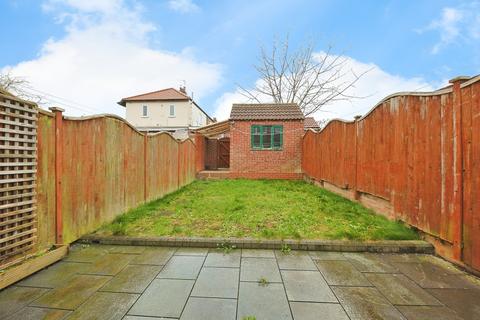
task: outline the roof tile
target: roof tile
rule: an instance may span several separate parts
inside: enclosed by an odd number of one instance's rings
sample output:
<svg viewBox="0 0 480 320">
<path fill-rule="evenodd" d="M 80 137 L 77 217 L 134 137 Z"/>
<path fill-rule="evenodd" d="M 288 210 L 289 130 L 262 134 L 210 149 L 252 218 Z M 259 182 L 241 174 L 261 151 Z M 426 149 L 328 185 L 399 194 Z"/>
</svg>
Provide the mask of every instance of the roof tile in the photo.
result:
<svg viewBox="0 0 480 320">
<path fill-rule="evenodd" d="M 271 103 L 269 104 L 233 104 L 230 116 L 230 120 L 303 120 L 304 116 L 301 110 L 297 104 L 293 103 Z"/>
<path fill-rule="evenodd" d="M 118 103 L 124 106 L 126 101 L 161 101 L 184 100 L 189 100 L 190 97 L 176 89 L 172 88 L 164 89 L 152 92 L 142 94 L 134 96 L 124 98 Z"/>
<path fill-rule="evenodd" d="M 306 117 L 304 121 L 304 128 L 307 129 L 320 129 L 320 127 L 316 120 L 312 117 Z"/>
</svg>

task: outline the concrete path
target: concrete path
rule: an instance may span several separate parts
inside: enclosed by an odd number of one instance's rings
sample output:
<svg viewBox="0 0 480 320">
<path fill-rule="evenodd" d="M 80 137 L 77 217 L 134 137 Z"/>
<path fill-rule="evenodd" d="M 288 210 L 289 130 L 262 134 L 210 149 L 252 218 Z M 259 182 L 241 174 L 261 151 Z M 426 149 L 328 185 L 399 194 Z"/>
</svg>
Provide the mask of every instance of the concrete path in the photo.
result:
<svg viewBox="0 0 480 320">
<path fill-rule="evenodd" d="M 133 246 L 75 245 L 65 259 L 0 292 L 0 319 L 119 319 L 138 320 L 173 319 L 192 320 L 293 319 L 297 320 L 324 319 L 334 320 L 359 319 L 432 319 L 438 320 L 463 319 L 480 319 L 480 280 L 464 273 L 445 261 L 429 255 L 410 255 L 292 251 L 287 255 L 279 251 L 242 249 L 225 253 L 221 250 L 190 248 L 170 248 Z"/>
</svg>

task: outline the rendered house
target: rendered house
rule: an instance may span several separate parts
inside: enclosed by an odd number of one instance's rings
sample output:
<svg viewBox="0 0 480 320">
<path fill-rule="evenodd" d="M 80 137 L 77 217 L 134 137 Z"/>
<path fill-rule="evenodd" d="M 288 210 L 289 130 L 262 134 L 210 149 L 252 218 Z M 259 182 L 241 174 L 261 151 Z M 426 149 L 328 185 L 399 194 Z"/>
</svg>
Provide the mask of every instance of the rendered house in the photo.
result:
<svg viewBox="0 0 480 320">
<path fill-rule="evenodd" d="M 305 130 L 305 117 L 297 104 L 233 104 L 229 120 L 216 123 L 196 130 L 198 140 L 204 139 L 205 169 L 210 170 L 223 169 L 219 171 L 209 171 L 199 174 L 199 178 L 213 178 L 223 176 L 227 176 L 231 178 L 245 178 L 300 179 L 302 175 L 301 163 L 302 155 L 302 140 Z"/>
<path fill-rule="evenodd" d="M 123 98 L 118 103 L 126 108 L 126 119 L 140 131 L 145 132 L 156 132 L 165 131 L 173 133 L 176 138 L 183 138 L 187 137 L 190 130 L 204 126 L 214 122 L 212 118 L 190 97 L 186 93 L 185 87 L 181 87 L 180 90 L 170 88 L 129 97 Z"/>
</svg>

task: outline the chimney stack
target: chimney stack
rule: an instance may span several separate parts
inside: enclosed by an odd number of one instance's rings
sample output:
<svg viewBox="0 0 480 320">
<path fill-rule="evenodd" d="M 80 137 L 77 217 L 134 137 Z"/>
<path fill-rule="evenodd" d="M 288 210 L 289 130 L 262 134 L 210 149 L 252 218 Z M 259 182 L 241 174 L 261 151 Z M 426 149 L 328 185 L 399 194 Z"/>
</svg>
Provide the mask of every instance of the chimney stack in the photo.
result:
<svg viewBox="0 0 480 320">
<path fill-rule="evenodd" d="M 184 94 L 186 94 L 186 87 L 184 86 L 180 86 L 179 91 L 183 93 Z"/>
</svg>

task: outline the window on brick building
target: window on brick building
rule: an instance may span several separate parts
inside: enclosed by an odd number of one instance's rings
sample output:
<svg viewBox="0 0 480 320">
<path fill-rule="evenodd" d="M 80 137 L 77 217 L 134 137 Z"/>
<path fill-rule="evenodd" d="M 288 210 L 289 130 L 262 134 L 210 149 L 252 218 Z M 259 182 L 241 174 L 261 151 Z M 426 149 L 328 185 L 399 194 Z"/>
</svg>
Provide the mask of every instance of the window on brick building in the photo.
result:
<svg viewBox="0 0 480 320">
<path fill-rule="evenodd" d="M 251 125 L 251 145 L 252 149 L 259 150 L 281 150 L 283 146 L 283 126 L 279 125 Z"/>
</svg>

